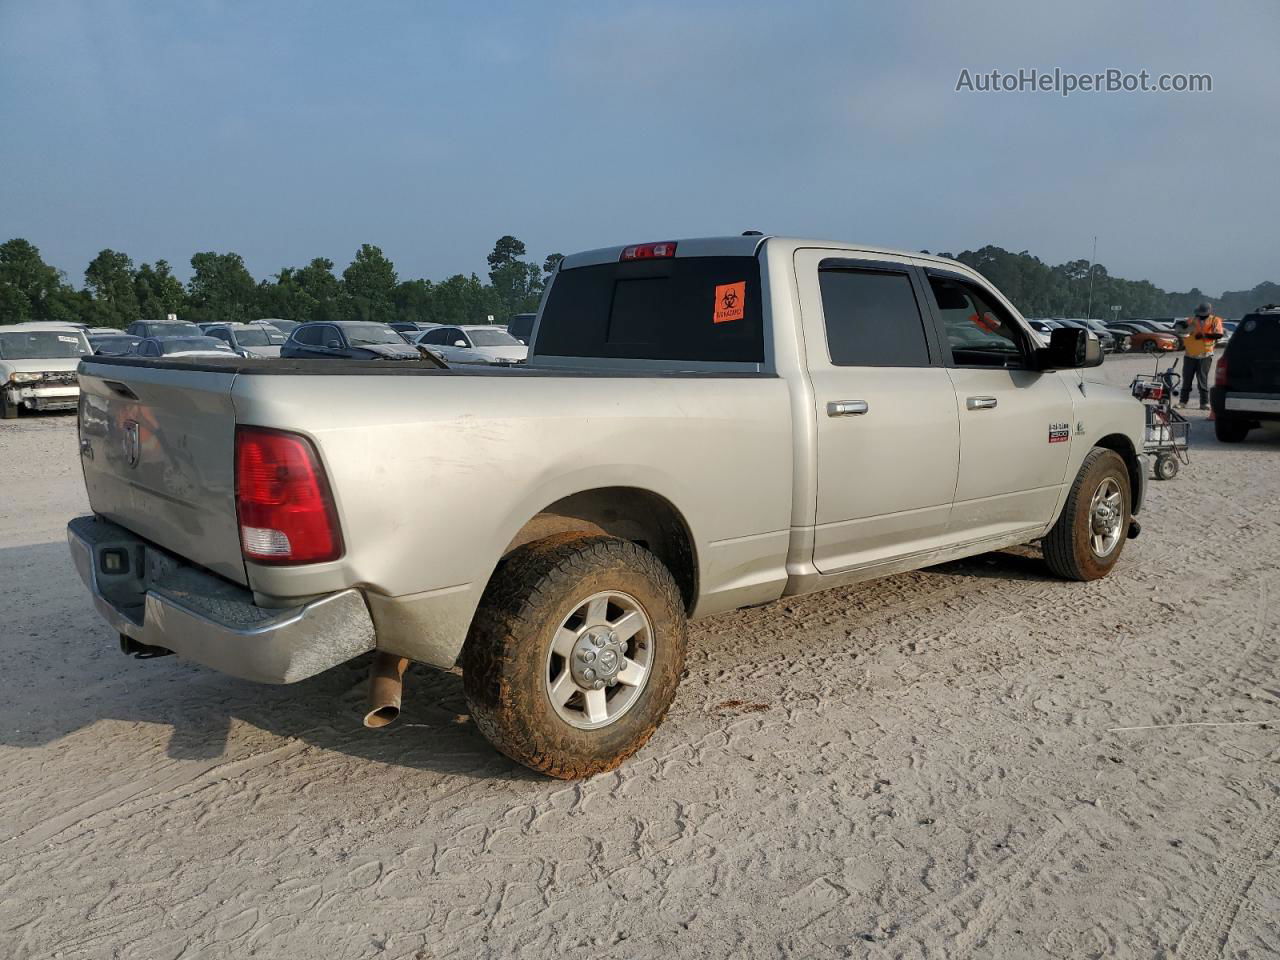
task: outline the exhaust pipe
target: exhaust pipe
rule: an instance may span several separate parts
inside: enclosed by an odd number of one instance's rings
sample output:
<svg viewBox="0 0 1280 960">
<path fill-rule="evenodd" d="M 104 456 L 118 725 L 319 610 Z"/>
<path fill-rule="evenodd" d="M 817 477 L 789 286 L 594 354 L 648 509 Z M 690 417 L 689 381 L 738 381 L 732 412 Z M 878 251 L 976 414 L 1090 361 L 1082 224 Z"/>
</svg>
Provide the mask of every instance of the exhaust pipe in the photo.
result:
<svg viewBox="0 0 1280 960">
<path fill-rule="evenodd" d="M 404 675 L 409 663 L 409 659 L 382 652 L 378 652 L 370 674 L 369 709 L 362 722 L 366 728 L 382 728 L 392 723 L 400 715 Z"/>
</svg>

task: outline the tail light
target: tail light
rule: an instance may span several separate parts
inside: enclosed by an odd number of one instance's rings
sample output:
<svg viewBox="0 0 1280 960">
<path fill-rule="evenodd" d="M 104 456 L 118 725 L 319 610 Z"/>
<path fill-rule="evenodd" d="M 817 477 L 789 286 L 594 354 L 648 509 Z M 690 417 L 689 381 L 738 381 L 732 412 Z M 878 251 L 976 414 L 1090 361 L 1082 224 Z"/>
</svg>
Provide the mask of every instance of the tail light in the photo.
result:
<svg viewBox="0 0 1280 960">
<path fill-rule="evenodd" d="M 242 552 L 246 559 L 262 564 L 293 565 L 327 562 L 337 559 L 343 551 L 341 533 L 329 488 L 312 442 L 300 435 L 257 427 L 237 427 L 235 451 L 236 497 Z"/>
<path fill-rule="evenodd" d="M 1218 358 L 1215 370 L 1215 375 L 1214 384 L 1218 387 L 1226 387 L 1228 384 L 1228 361 L 1225 355 Z"/>
<path fill-rule="evenodd" d="M 624 247 L 620 257 L 620 261 L 669 258 L 674 257 L 677 246 L 677 242 L 658 242 Z"/>
</svg>

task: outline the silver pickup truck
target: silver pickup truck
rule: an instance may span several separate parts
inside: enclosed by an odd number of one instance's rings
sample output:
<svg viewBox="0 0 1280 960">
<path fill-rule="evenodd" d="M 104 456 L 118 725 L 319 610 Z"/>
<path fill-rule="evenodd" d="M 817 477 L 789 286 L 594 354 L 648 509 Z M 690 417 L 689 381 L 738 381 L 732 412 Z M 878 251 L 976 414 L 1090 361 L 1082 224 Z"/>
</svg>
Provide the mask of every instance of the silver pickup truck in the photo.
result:
<svg viewBox="0 0 1280 960">
<path fill-rule="evenodd" d="M 477 727 L 508 756 L 549 775 L 576 778 L 612 768 L 644 744 L 671 704 L 683 668 L 687 620 L 1037 540 L 1050 570 L 1075 581 L 1106 576 L 1134 535 L 1146 480 L 1143 407 L 1125 392 L 1094 381 L 1085 369 L 1101 362 L 1100 344 L 1087 330 L 1056 329 L 1047 347 L 997 291 L 970 269 L 947 259 L 827 242 L 749 235 L 607 248 L 565 257 L 538 310 L 527 367 L 509 370 L 315 360 L 87 358 L 81 365 L 80 451 L 92 512 L 69 523 L 70 550 L 99 610 L 134 654 L 174 653 L 245 679 L 287 684 L 374 651 L 371 726 L 395 716 L 406 662 L 461 669 Z"/>
</svg>

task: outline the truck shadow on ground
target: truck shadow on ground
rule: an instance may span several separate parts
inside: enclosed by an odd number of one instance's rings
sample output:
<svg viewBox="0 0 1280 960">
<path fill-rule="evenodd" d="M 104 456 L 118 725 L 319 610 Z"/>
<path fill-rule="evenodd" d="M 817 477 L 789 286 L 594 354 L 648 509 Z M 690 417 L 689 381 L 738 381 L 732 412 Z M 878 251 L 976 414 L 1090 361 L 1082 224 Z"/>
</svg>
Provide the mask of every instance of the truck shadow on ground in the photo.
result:
<svg viewBox="0 0 1280 960">
<path fill-rule="evenodd" d="M 0 747 L 37 748 L 76 735 L 105 720 L 171 728 L 164 752 L 173 759 L 232 759 L 254 740 L 255 729 L 376 762 L 475 778 L 542 779 L 497 753 L 470 723 L 460 675 L 414 665 L 406 678 L 404 711 L 396 724 L 379 732 L 362 727 L 371 654 L 294 685 L 274 686 L 238 680 L 172 656 L 140 661 L 119 653 L 118 640 L 98 616 L 70 562 L 64 542 L 0 549 L 0 584 L 7 585 L 0 599 L 0 650 L 6 659 L 5 696 L 0 705 Z M 140 729 L 140 743 L 154 741 L 154 730 Z"/>
</svg>

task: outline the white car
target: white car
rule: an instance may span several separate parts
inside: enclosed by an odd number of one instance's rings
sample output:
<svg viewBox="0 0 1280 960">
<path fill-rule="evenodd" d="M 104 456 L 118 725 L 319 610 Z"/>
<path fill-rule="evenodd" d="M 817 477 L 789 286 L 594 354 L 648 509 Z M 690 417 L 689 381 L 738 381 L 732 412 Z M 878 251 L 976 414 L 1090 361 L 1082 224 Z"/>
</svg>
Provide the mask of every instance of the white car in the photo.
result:
<svg viewBox="0 0 1280 960">
<path fill-rule="evenodd" d="M 25 322 L 20 324 L 0 326 L 0 417 L 11 419 L 17 417 L 20 407 L 35 411 L 76 409 L 79 398 L 79 385 L 76 371 L 82 357 L 93 354 L 84 332 L 70 324 Z"/>
<path fill-rule="evenodd" d="M 412 342 L 426 347 L 449 364 L 486 364 L 507 366 L 526 361 L 529 348 L 497 325 L 436 325 L 416 335 Z"/>
<path fill-rule="evenodd" d="M 223 323 L 204 326 L 206 336 L 215 338 L 227 344 L 236 352 L 243 356 L 271 358 L 279 358 L 286 336 L 272 325 L 256 323 Z"/>
</svg>

